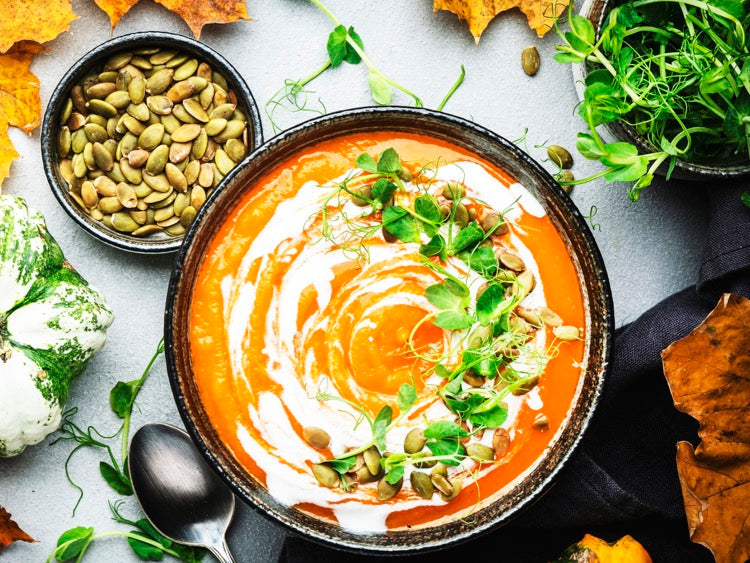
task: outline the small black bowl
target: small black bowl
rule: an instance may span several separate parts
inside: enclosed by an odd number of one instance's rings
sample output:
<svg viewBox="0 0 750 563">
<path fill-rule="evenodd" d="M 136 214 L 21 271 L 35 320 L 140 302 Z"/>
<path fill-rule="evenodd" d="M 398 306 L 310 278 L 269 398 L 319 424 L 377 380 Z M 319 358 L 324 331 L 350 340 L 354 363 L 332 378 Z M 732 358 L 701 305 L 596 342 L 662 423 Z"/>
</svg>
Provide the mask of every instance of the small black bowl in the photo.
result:
<svg viewBox="0 0 750 563">
<path fill-rule="evenodd" d="M 161 32 L 139 32 L 118 37 L 98 45 L 75 63 L 65 74 L 53 92 L 46 109 L 41 131 L 41 146 L 44 169 L 53 194 L 70 217 L 89 234 L 108 245 L 127 251 L 146 254 L 172 253 L 180 248 L 184 237 L 137 237 L 116 231 L 88 216 L 68 194 L 68 187 L 59 170 L 57 148 L 58 118 L 73 86 L 91 71 L 99 72 L 106 60 L 116 53 L 136 48 L 151 47 L 164 47 L 188 53 L 207 63 L 220 72 L 237 96 L 237 107 L 246 115 L 248 122 L 248 153 L 253 151 L 264 142 L 259 110 L 250 90 L 241 75 L 223 56 L 201 42 L 176 34 Z"/>
<path fill-rule="evenodd" d="M 168 290 L 165 312 L 165 347 L 168 373 L 177 405 L 188 432 L 208 462 L 241 499 L 293 532 L 335 548 L 381 554 L 411 554 L 438 549 L 470 539 L 508 521 L 520 510 L 542 496 L 578 443 L 596 407 L 611 357 L 614 328 L 612 297 L 603 261 L 592 234 L 580 212 L 549 173 L 517 146 L 485 128 L 461 118 L 425 109 L 394 107 L 368 107 L 342 111 L 311 120 L 281 133 L 255 151 L 230 173 L 201 209 L 190 229 L 176 260 Z M 264 175 L 294 154 L 323 142 L 349 134 L 385 131 L 425 135 L 470 151 L 504 170 L 530 190 L 546 211 L 571 255 L 582 292 L 588 333 L 582 365 L 583 374 L 566 422 L 547 450 L 533 466 L 487 505 L 477 509 L 469 520 L 457 519 L 410 529 L 391 530 L 387 533 L 356 534 L 279 502 L 236 459 L 216 431 L 202 402 L 194 376 L 189 337 L 190 314 L 193 290 L 202 261 L 212 240 L 238 202 Z"/>
</svg>

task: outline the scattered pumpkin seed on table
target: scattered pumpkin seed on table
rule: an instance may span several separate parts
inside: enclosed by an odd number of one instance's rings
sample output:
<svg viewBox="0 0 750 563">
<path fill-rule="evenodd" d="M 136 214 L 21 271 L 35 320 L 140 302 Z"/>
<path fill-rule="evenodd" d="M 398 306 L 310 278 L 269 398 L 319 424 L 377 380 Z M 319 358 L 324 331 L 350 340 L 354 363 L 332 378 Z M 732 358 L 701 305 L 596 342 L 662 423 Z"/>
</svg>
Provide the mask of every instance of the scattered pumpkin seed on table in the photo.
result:
<svg viewBox="0 0 750 563">
<path fill-rule="evenodd" d="M 236 106 L 237 96 L 228 86 L 225 79 L 206 63 L 186 53 L 156 48 L 144 48 L 114 54 L 104 64 L 100 72 L 87 74 L 72 88 L 60 114 L 56 138 L 59 170 L 68 187 L 70 198 L 93 219 L 114 230 L 140 237 L 161 233 L 171 236 L 183 236 L 207 198 L 223 178 L 248 152 L 249 131 L 244 111 Z M 325 481 L 328 466 L 318 471 Z M 324 438 L 318 434 L 316 442 L 322 444 Z"/>
</svg>

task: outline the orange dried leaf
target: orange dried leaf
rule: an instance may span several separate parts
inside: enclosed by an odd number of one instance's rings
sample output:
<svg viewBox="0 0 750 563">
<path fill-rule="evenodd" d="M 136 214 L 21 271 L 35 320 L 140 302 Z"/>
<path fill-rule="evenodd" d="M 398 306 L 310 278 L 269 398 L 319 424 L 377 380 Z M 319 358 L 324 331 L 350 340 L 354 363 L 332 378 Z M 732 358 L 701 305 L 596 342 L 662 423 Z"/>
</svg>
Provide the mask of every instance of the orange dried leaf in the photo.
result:
<svg viewBox="0 0 750 563">
<path fill-rule="evenodd" d="M 200 37 L 202 27 L 207 24 L 216 23 L 229 23 L 240 20 L 249 20 L 245 0 L 224 0 L 220 2 L 213 0 L 156 0 L 156 1 L 181 17 L 189 26 L 196 38 Z"/>
<path fill-rule="evenodd" d="M 78 16 L 73 12 L 70 0 L 3 0 L 0 12 L 0 53 L 5 53 L 16 42 L 27 40 L 42 43 L 52 40 L 64 31 L 69 30 L 69 24 Z"/>
<path fill-rule="evenodd" d="M 9 124 L 19 128 L 30 134 L 41 122 L 41 106 L 39 89 L 40 85 L 39 80 L 29 69 L 33 57 L 43 48 L 39 44 L 28 42 L 22 42 L 15 45 L 11 50 L 0 56 L 0 111 L 5 117 Z"/>
<path fill-rule="evenodd" d="M 701 444 L 695 449 L 687 442 L 678 443 L 677 463 L 691 539 L 708 547 L 718 562 L 744 561 L 750 557 L 750 300 L 735 295 L 725 294 L 717 306 L 691 334 L 669 346 L 662 354 L 664 370 L 676 408 L 699 420 Z"/>
<path fill-rule="evenodd" d="M 561 15 L 569 3 L 569 0 L 434 0 L 434 11 L 446 10 L 456 14 L 459 18 L 467 21 L 470 31 L 478 44 L 481 35 L 493 18 L 501 12 L 517 7 L 526 15 L 530 28 L 536 31 L 539 37 L 545 35 L 552 27 L 557 16 Z"/>
<path fill-rule="evenodd" d="M 112 29 L 114 29 L 121 19 L 139 0 L 94 0 L 98 7 L 102 9 L 106 13 L 107 13 L 110 19 Z"/>
<path fill-rule="evenodd" d="M 7 120 L 0 114 L 0 187 L 3 181 L 9 174 L 12 161 L 19 156 L 7 134 L 8 126 Z"/>
<path fill-rule="evenodd" d="M 36 541 L 27 534 L 11 519 L 11 515 L 0 505 L 0 552 L 5 548 L 15 541 L 34 542 Z"/>
</svg>

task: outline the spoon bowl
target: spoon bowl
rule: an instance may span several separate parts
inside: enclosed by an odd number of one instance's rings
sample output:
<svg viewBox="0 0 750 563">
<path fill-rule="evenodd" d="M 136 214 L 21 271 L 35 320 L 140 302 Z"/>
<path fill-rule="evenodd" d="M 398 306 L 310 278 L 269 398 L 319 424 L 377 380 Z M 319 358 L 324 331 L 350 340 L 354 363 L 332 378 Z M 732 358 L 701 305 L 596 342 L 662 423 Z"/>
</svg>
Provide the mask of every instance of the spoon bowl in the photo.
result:
<svg viewBox="0 0 750 563">
<path fill-rule="evenodd" d="M 135 495 L 148 519 L 158 531 L 171 540 L 186 545 L 207 547 L 220 561 L 234 562 L 226 544 L 225 535 L 233 516 L 235 505 L 234 496 L 210 467 L 205 462 L 185 432 L 171 425 L 155 423 L 145 425 L 136 432 L 131 443 L 128 458 L 128 466 Z"/>
</svg>

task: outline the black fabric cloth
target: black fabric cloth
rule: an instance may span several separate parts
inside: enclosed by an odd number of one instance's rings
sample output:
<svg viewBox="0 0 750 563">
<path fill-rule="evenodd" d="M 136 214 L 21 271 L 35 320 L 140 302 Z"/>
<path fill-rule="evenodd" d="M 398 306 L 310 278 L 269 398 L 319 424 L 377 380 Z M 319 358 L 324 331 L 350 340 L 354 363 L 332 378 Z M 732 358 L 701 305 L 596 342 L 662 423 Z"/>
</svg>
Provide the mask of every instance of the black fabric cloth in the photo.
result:
<svg viewBox="0 0 750 563">
<path fill-rule="evenodd" d="M 683 440 L 697 441 L 697 421 L 675 409 L 663 374 L 660 353 L 671 343 L 687 334 L 706 317 L 722 293 L 731 292 L 750 297 L 750 210 L 741 204 L 742 185 L 707 186 L 711 215 L 698 283 L 668 298 L 616 333 L 613 363 L 597 410 L 581 443 L 548 492 L 509 523 L 474 540 L 440 552 L 412 557 L 410 561 L 484 560 L 489 556 L 493 561 L 530 562 L 549 561 L 587 532 L 611 540 L 630 533 L 643 544 L 656 562 L 692 562 L 713 561 L 708 550 L 690 541 L 675 464 L 676 441 Z M 362 557 L 320 546 L 300 538 L 289 536 L 280 559 L 292 563 L 314 563 L 334 561 L 378 562 L 383 557 Z"/>
</svg>

